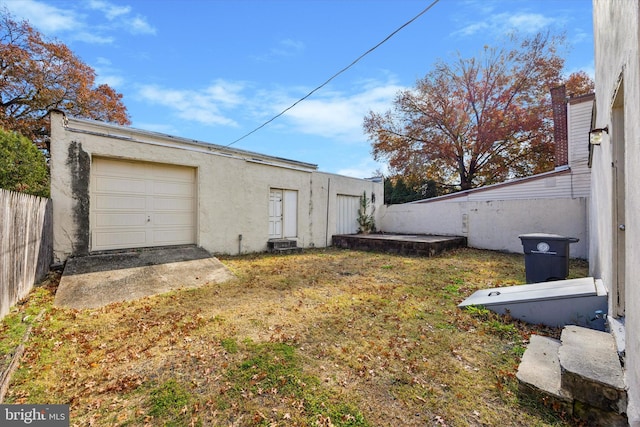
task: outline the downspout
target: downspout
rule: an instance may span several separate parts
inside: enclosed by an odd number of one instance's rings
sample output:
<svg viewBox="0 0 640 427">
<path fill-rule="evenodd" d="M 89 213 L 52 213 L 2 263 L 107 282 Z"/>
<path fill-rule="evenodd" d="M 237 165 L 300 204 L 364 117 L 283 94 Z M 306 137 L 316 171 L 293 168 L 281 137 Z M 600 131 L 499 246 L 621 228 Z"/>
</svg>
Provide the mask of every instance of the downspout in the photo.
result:
<svg viewBox="0 0 640 427">
<path fill-rule="evenodd" d="M 325 228 L 326 226 L 325 235 L 325 247 L 328 247 L 328 236 L 329 222 L 330 202 L 330 188 L 331 178 L 328 178 L 327 197 L 327 204 L 326 217 Z"/>
</svg>

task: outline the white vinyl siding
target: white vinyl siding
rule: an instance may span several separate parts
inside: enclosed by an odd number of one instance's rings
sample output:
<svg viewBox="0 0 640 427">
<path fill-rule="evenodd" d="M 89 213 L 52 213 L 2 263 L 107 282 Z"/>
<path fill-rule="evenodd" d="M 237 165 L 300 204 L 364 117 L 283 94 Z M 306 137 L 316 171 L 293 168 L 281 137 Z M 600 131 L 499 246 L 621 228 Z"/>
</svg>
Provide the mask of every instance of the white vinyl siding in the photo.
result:
<svg viewBox="0 0 640 427">
<path fill-rule="evenodd" d="M 357 221 L 360 198 L 359 196 L 337 195 L 337 206 L 336 229 L 336 234 L 354 234 L 358 232 L 358 225 Z"/>
<path fill-rule="evenodd" d="M 593 105 L 593 101 L 587 101 L 589 102 L 569 103 L 568 108 L 568 124 L 569 161 L 573 174 L 572 181 L 573 197 L 588 197 L 590 193 L 591 170 L 588 167 L 588 158 L 589 154 L 588 133 L 590 129 Z"/>
<path fill-rule="evenodd" d="M 181 166 L 100 158 L 94 158 L 92 163 L 91 186 L 91 247 L 93 251 L 117 249 L 188 244 L 196 244 L 195 219 L 196 192 L 195 187 L 195 169 Z"/>
</svg>

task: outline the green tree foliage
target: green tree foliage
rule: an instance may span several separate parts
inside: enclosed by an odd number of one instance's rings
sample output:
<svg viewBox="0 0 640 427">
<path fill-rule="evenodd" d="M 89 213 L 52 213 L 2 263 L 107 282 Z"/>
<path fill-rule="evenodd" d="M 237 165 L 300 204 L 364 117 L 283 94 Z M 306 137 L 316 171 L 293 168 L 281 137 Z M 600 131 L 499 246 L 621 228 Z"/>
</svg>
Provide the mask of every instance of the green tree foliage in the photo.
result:
<svg viewBox="0 0 640 427">
<path fill-rule="evenodd" d="M 49 183 L 48 170 L 45 157 L 32 141 L 14 132 L 5 131 L 0 127 L 0 188 L 36 195 L 44 197 L 49 197 Z"/>
<path fill-rule="evenodd" d="M 358 232 L 367 234 L 371 232 L 375 232 L 376 228 L 375 223 L 375 206 L 372 205 L 372 200 L 370 201 L 365 191 L 360 197 L 360 202 L 358 211 L 357 222 L 359 226 Z"/>
<path fill-rule="evenodd" d="M 386 177 L 384 181 L 384 203 L 388 205 L 405 203 L 435 197 L 445 194 L 444 190 L 433 180 L 424 180 L 413 183 L 406 180 L 400 175 L 395 177 Z"/>
</svg>

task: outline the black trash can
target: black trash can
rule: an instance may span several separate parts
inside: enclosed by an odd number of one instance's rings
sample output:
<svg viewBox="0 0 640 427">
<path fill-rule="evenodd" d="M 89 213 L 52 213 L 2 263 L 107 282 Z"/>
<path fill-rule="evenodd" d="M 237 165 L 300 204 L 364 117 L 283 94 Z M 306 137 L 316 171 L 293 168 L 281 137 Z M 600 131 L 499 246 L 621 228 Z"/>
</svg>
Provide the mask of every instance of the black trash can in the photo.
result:
<svg viewBox="0 0 640 427">
<path fill-rule="evenodd" d="M 578 242 L 580 239 L 553 234 L 535 233 L 525 234 L 519 236 L 523 245 L 525 257 L 525 270 L 527 283 L 536 283 L 557 280 L 564 280 L 568 276 L 569 270 L 569 244 Z"/>
</svg>

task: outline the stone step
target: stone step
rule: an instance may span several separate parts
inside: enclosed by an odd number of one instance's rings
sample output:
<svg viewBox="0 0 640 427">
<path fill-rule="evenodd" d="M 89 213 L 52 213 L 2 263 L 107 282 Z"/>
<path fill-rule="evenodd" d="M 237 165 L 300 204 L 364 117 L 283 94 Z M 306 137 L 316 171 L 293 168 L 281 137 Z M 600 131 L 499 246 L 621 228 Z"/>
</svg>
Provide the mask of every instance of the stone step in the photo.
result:
<svg viewBox="0 0 640 427">
<path fill-rule="evenodd" d="M 278 248 L 270 249 L 269 252 L 279 254 L 300 253 L 303 251 L 303 248 L 297 247 L 286 247 L 284 248 Z"/>
<path fill-rule="evenodd" d="M 561 384 L 561 370 L 559 358 L 560 341 L 552 338 L 532 334 L 528 347 L 523 356 L 516 375 L 519 382 L 520 392 L 542 401 L 554 400 L 554 406 L 571 415 L 573 411 L 573 398 L 570 392 L 562 389 Z"/>
<path fill-rule="evenodd" d="M 581 401 L 599 409 L 621 413 L 626 413 L 627 398 L 623 372 L 614 338 L 610 333 L 603 332 L 576 326 L 568 326 L 563 329 L 561 337 L 562 344 L 559 350 L 559 357 L 562 370 L 562 387 L 569 391 Z"/>
<path fill-rule="evenodd" d="M 626 409 L 626 394 L 621 366 L 615 345 L 610 345 L 611 334 L 575 326 L 568 326 L 563 329 L 561 341 L 536 335 L 532 335 L 517 372 L 520 393 L 546 403 L 556 410 L 587 421 L 588 425 L 627 426 Z"/>
<path fill-rule="evenodd" d="M 288 239 L 270 239 L 267 244 L 269 250 L 285 249 L 292 248 L 296 248 L 298 243 L 294 240 Z"/>
</svg>

